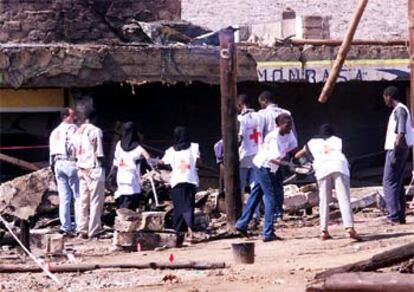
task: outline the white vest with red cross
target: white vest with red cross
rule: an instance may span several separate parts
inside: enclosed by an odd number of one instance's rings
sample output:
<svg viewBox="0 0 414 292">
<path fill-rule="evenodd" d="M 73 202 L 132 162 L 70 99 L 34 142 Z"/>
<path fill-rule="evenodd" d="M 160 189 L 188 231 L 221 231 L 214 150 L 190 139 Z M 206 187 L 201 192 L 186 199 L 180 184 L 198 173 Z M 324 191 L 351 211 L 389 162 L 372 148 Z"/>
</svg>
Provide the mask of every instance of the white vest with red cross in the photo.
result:
<svg viewBox="0 0 414 292">
<path fill-rule="evenodd" d="M 162 160 L 165 164 L 171 165 L 172 170 L 170 182 L 172 188 L 173 187 L 180 183 L 190 183 L 199 186 L 199 179 L 196 167 L 196 162 L 199 157 L 200 159 L 199 145 L 196 143 L 191 143 L 191 145 L 188 149 L 177 151 L 171 146 L 166 152 Z"/>
<path fill-rule="evenodd" d="M 257 154 L 259 146 L 263 143 L 263 135 L 261 131 L 263 126 L 262 117 L 257 113 L 252 110 L 247 110 L 239 114 L 238 119 L 240 126 L 238 135 L 242 137 L 241 142 L 239 149 L 239 156 L 241 160 L 249 156 L 253 156 Z"/>
</svg>

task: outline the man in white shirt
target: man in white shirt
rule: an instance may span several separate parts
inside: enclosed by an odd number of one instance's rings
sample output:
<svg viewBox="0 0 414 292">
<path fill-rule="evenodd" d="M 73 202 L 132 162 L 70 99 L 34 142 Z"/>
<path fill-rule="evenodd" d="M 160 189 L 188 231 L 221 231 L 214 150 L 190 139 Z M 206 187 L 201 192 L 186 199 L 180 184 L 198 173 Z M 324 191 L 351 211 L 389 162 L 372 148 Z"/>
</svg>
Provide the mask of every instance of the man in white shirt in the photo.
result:
<svg viewBox="0 0 414 292">
<path fill-rule="evenodd" d="M 275 121 L 278 115 L 285 113 L 292 116 L 290 111 L 280 107 L 275 103 L 273 94 L 268 91 L 264 91 L 258 96 L 258 101 L 262 109 L 258 112 L 263 118 L 263 128 L 262 133 L 264 137 L 273 130 L 276 126 Z M 295 126 L 293 122 L 293 117 L 292 119 L 292 129 L 295 135 L 296 134 L 295 130 Z"/>
<path fill-rule="evenodd" d="M 292 133 L 297 137 L 297 135 L 293 117 L 292 118 L 291 112 L 285 109 L 278 106 L 275 102 L 275 95 L 268 91 L 264 91 L 258 96 L 258 101 L 262 109 L 258 112 L 261 116 L 263 121 L 262 124 L 262 129 L 263 137 L 266 137 L 267 134 L 274 130 L 277 126 L 275 121 L 280 114 L 286 114 L 291 116 L 292 124 Z M 279 203 L 279 204 L 276 208 L 275 216 L 278 218 L 282 218 L 283 214 L 283 207 L 284 197 Z M 281 175 L 283 178 L 287 170 L 282 166 Z"/>
<path fill-rule="evenodd" d="M 383 181 L 384 197 L 388 214 L 388 220 L 392 223 L 406 224 L 405 211 L 406 197 L 403 183 L 404 181 L 404 172 L 406 165 L 410 147 L 414 144 L 414 137 L 410 112 L 406 106 L 400 102 L 400 97 L 399 90 L 393 86 L 389 86 L 384 91 L 383 97 L 386 106 L 393 108 L 389 118 L 385 142 L 386 158 L 384 169 Z"/>
<path fill-rule="evenodd" d="M 75 111 L 70 108 L 64 108 L 61 112 L 61 117 L 62 121 L 58 127 L 53 130 L 49 138 L 50 152 L 50 164 L 56 178 L 59 197 L 59 217 L 61 225 L 60 229 L 65 234 L 69 235 L 76 231 L 76 228 L 78 224 L 78 217 L 79 213 L 78 209 L 79 201 L 79 180 L 73 152 L 73 146 L 71 142 L 72 137 L 78 128 L 74 123 L 76 118 Z M 72 223 L 71 216 L 71 206 L 73 200 L 75 215 L 75 221 Z"/>
<path fill-rule="evenodd" d="M 102 130 L 92 124 L 96 118 L 96 113 L 93 109 L 85 110 L 85 120 L 75 134 L 73 142 L 75 150 L 77 161 L 78 174 L 80 179 L 80 211 L 78 231 L 79 237 L 83 239 L 95 237 L 101 232 L 101 218 L 104 202 L 104 194 L 105 174 L 103 166 L 103 137 Z"/>
<path fill-rule="evenodd" d="M 239 133 L 238 133 L 240 144 L 239 148 L 240 170 L 240 187 L 243 194 L 247 185 L 251 186 L 253 179 L 252 170 L 254 157 L 257 153 L 260 144 L 262 144 L 263 138 L 261 133 L 263 125 L 261 117 L 251 106 L 251 103 L 248 96 L 244 94 L 238 96 L 237 106 L 239 113 L 238 117 L 239 127 Z"/>
<path fill-rule="evenodd" d="M 280 205 L 283 197 L 283 182 L 279 167 L 279 163 L 286 155 L 297 147 L 297 141 L 295 136 L 292 132 L 292 120 L 289 114 L 279 114 L 276 121 L 278 127 L 266 136 L 263 143 L 253 161 L 253 169 L 255 182 L 241 216 L 236 223 L 236 229 L 242 234 L 247 236 L 247 227 L 253 216 L 255 209 L 263 198 L 265 215 L 264 213 L 263 240 L 265 242 L 278 239 L 274 232 L 273 219 L 276 206 Z"/>
</svg>

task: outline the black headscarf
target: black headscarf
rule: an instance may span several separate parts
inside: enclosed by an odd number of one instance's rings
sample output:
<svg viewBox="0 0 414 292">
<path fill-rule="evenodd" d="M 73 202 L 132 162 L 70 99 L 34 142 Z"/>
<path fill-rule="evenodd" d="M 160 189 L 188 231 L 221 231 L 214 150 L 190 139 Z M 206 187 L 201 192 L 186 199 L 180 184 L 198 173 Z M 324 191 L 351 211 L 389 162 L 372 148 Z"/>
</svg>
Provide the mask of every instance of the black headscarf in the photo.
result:
<svg viewBox="0 0 414 292">
<path fill-rule="evenodd" d="M 175 151 L 185 150 L 189 148 L 191 144 L 191 143 L 188 131 L 186 127 L 176 127 L 174 131 L 174 143 L 173 147 Z"/>
<path fill-rule="evenodd" d="M 130 151 L 134 149 L 139 146 L 140 142 L 138 134 L 137 127 L 133 122 L 127 122 L 123 124 L 123 131 L 121 139 L 121 148 L 125 151 Z"/>
<path fill-rule="evenodd" d="M 328 124 L 324 124 L 320 126 L 319 133 L 314 137 L 316 138 L 327 139 L 335 134 L 335 132 L 332 126 Z"/>
</svg>

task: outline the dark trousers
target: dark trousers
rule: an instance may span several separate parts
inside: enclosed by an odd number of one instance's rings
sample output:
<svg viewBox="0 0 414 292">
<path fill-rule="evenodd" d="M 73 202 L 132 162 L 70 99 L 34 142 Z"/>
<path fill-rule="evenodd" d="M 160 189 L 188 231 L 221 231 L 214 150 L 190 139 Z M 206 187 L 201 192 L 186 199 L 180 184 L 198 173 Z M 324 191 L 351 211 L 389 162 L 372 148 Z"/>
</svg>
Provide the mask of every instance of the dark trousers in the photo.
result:
<svg viewBox="0 0 414 292">
<path fill-rule="evenodd" d="M 236 224 L 236 228 L 243 230 L 246 230 L 249 223 L 258 205 L 263 199 L 265 212 L 264 217 L 265 220 L 263 228 L 263 238 L 269 238 L 274 234 L 273 218 L 276 207 L 279 206 L 283 196 L 282 178 L 279 170 L 274 175 L 269 168 L 258 168 L 253 165 L 254 185 L 241 215 Z"/>
<path fill-rule="evenodd" d="M 383 182 L 384 198 L 388 215 L 388 219 L 396 222 L 405 220 L 405 213 L 406 197 L 403 183 L 404 181 L 404 171 L 406 166 L 409 153 L 409 148 L 402 147 L 404 148 L 397 148 L 393 150 L 387 150 L 383 178 Z"/>
<path fill-rule="evenodd" d="M 173 202 L 174 206 L 173 215 L 173 228 L 178 232 L 186 232 L 188 227 L 193 230 L 194 219 L 195 199 L 196 187 L 194 184 L 186 183 L 181 183 L 174 186 L 171 191 L 171 195 Z"/>
</svg>

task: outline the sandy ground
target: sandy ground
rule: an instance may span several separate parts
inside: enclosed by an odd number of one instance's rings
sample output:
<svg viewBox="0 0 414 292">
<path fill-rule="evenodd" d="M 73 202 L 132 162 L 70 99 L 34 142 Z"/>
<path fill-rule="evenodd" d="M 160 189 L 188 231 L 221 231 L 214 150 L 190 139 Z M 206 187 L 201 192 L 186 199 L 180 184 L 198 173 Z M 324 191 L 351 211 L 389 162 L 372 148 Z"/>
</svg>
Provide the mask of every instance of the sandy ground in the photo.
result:
<svg viewBox="0 0 414 292">
<path fill-rule="evenodd" d="M 356 229 L 364 236 L 365 242 L 353 242 L 346 238 L 342 227 L 336 220 L 329 229 L 335 239 L 323 242 L 318 239 L 318 226 L 304 227 L 288 227 L 284 224 L 278 226 L 277 234 L 285 240 L 264 243 L 259 239 L 255 239 L 255 263 L 250 265 L 234 264 L 231 244 L 245 239 L 230 239 L 197 244 L 183 248 L 149 252 L 117 253 L 109 252 L 110 240 L 81 242 L 74 239 L 69 242 L 79 253 L 96 255 L 92 256 L 77 256 L 79 262 L 137 262 L 141 263 L 153 261 L 167 262 L 172 253 L 176 262 L 191 260 L 225 262 L 228 268 L 217 270 L 196 271 L 192 270 L 129 270 L 109 269 L 77 274 L 57 274 L 58 278 L 63 282 L 66 288 L 71 291 L 204 291 L 304 291 L 306 286 L 316 273 L 326 268 L 337 266 L 368 258 L 374 254 L 402 244 L 414 241 L 414 217 L 409 215 L 407 224 L 395 226 L 385 225 L 371 213 L 358 213 L 356 217 Z M 57 291 L 56 285 L 43 274 L 21 273 L 19 274 L 0 274 L 0 291 Z"/>
</svg>

